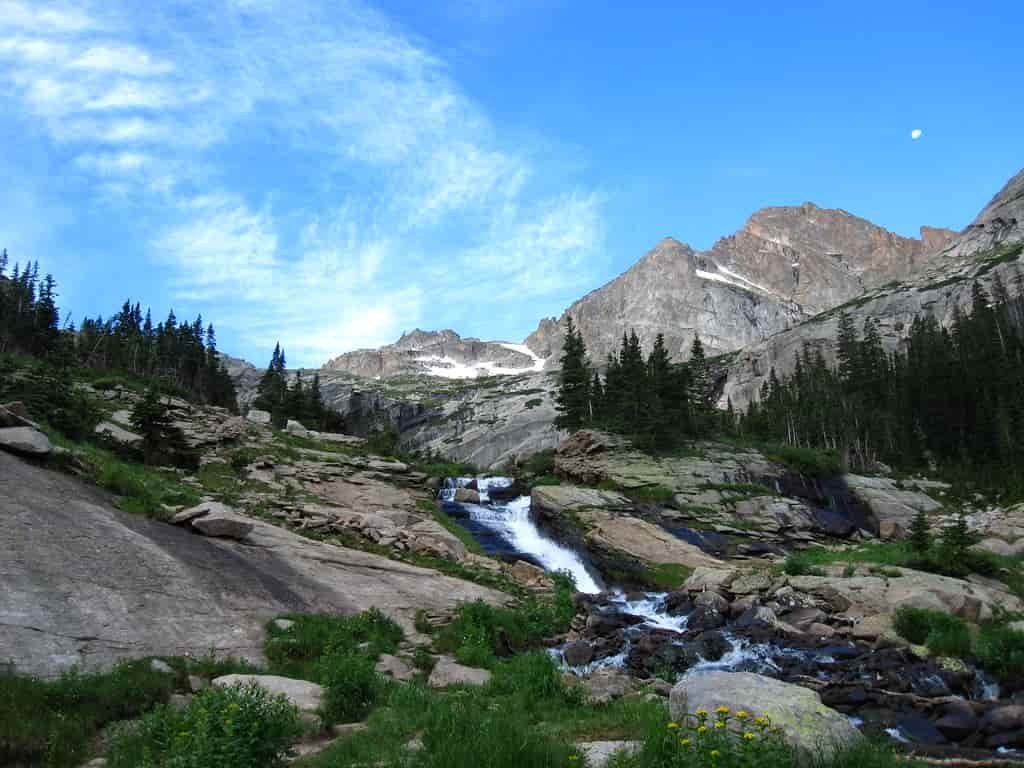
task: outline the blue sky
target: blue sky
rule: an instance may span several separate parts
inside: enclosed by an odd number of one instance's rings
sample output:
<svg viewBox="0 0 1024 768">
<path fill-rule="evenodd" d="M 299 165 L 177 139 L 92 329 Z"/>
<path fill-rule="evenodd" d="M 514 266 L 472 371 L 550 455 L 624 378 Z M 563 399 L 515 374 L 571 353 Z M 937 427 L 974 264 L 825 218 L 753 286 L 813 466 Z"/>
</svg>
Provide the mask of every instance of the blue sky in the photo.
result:
<svg viewBox="0 0 1024 768">
<path fill-rule="evenodd" d="M 0 0 L 0 177 L 4 184 L 0 240 L 14 259 L 37 259 L 59 279 L 62 305 L 79 317 L 111 312 L 126 298 L 215 322 L 222 348 L 262 364 L 280 338 L 293 364 L 316 365 L 345 350 L 387 343 L 411 327 L 453 328 L 465 335 L 519 341 L 547 316 L 626 269 L 667 234 L 703 248 L 736 229 L 759 206 L 805 202 L 844 208 L 909 236 L 922 224 L 962 228 L 1023 162 L 1024 11 L 1020 3 L 732 3 L 589 3 L 552 0 L 382 0 L 377 3 L 319 0 Z"/>
</svg>

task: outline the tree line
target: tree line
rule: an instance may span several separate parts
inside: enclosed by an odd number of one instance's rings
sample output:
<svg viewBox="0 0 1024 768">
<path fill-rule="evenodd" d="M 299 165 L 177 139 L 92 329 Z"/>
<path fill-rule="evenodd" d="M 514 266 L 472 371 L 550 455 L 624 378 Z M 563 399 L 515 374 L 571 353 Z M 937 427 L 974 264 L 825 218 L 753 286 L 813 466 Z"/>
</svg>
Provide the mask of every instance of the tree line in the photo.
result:
<svg viewBox="0 0 1024 768">
<path fill-rule="evenodd" d="M 289 420 L 294 420 L 309 428 L 327 431 L 340 430 L 343 426 L 341 416 L 326 406 L 321 392 L 319 372 L 314 374 L 310 382 L 306 384 L 301 370 L 296 371 L 294 381 L 289 385 L 286 370 L 286 353 L 277 343 L 267 369 L 258 385 L 257 396 L 251 407 L 269 412 L 273 423 L 282 426 Z"/>
<path fill-rule="evenodd" d="M 848 469 L 867 469 L 880 460 L 907 469 L 943 469 L 994 486 L 1018 485 L 1024 491 L 1024 329 L 1024 294 L 1013 297 L 997 274 L 990 295 L 977 281 L 973 284 L 970 304 L 966 311 L 956 307 L 950 328 L 941 327 L 932 314 L 915 317 L 900 348 L 891 355 L 884 350 L 878 323 L 869 317 L 859 330 L 849 314 L 840 314 L 836 342 L 837 366 L 829 367 L 820 351 L 804 346 L 790 375 L 779 378 L 773 369 L 761 388 L 759 397 L 737 421 L 739 433 L 791 445 L 834 451 Z"/>
<path fill-rule="evenodd" d="M 662 333 L 657 334 L 650 353 L 645 359 L 640 339 L 634 330 L 623 336 L 619 353 L 610 353 L 605 360 L 604 377 L 588 358 L 584 340 L 571 318 L 567 317 L 556 406 L 559 412 L 556 422 L 558 428 L 572 431 L 584 428 L 595 428 L 626 435 L 638 446 L 656 450 L 671 449 L 690 439 L 711 434 L 721 428 L 722 419 L 713 406 L 710 369 L 699 337 L 695 335 L 687 363 L 672 364 Z"/>
<path fill-rule="evenodd" d="M 237 410 L 235 387 L 217 351 L 215 331 L 212 324 L 204 326 L 201 315 L 191 322 L 178 320 L 172 309 L 165 321 L 154 324 L 149 309 L 143 315 L 140 304 L 126 301 L 119 312 L 106 319 L 101 316 L 86 318 L 78 329 L 68 318 L 62 326 L 57 302 L 56 282 L 50 273 L 41 277 L 37 262 L 22 266 L 16 263 L 8 275 L 9 257 L 5 249 L 0 254 L 0 353 L 23 353 L 46 359 L 62 369 L 81 368 L 127 374 L 157 383 L 203 403 Z"/>
</svg>

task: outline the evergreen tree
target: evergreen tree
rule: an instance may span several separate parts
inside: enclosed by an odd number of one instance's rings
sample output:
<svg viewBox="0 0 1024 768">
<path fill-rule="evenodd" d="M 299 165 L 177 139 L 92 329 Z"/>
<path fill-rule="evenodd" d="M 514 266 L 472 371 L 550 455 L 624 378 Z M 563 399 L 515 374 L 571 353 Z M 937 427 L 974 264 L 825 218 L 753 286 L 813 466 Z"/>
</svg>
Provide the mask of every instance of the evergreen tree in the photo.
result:
<svg viewBox="0 0 1024 768">
<path fill-rule="evenodd" d="M 180 429 L 174 425 L 168 413 L 168 409 L 155 388 L 150 388 L 132 411 L 131 418 L 132 425 L 142 438 L 142 447 L 145 464 L 151 464 L 174 453 L 184 447 L 184 437 Z"/>
<path fill-rule="evenodd" d="M 917 511 L 913 518 L 909 529 L 907 538 L 910 548 L 915 552 L 920 555 L 926 554 L 930 548 L 932 539 L 928 517 L 925 511 L 922 509 Z"/>
<path fill-rule="evenodd" d="M 574 324 L 571 317 L 567 316 L 558 392 L 556 394 L 556 406 L 559 413 L 555 420 L 556 428 L 573 431 L 580 429 L 589 421 L 590 413 L 589 391 L 590 373 L 584 341 Z"/>
</svg>

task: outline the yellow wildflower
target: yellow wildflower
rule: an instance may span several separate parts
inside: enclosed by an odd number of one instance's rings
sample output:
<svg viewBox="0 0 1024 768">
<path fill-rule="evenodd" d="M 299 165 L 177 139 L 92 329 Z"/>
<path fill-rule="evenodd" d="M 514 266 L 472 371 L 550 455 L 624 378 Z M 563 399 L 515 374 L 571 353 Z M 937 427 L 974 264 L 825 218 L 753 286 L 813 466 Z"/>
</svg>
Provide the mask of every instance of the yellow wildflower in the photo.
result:
<svg viewBox="0 0 1024 768">
<path fill-rule="evenodd" d="M 721 721 L 714 723 L 714 728 L 717 730 L 723 729 L 725 727 L 725 723 Z"/>
<path fill-rule="evenodd" d="M 667 726 L 670 730 L 679 728 L 679 724 L 677 722 L 673 721 L 669 722 Z"/>
<path fill-rule="evenodd" d="M 728 715 L 731 711 L 729 707 L 723 705 L 716 708 L 716 713 L 720 715 Z"/>
<path fill-rule="evenodd" d="M 739 710 L 735 716 L 740 720 L 744 720 L 746 719 L 751 715 L 745 710 Z"/>
<path fill-rule="evenodd" d="M 708 730 L 706 726 L 702 725 L 697 728 L 697 732 L 700 733 L 704 733 Z"/>
<path fill-rule="evenodd" d="M 688 747 L 692 744 L 691 739 L 687 738 L 684 738 L 680 739 L 680 745 L 684 747 Z"/>
<path fill-rule="evenodd" d="M 762 716 L 755 718 L 755 722 L 758 726 L 765 727 L 769 725 L 769 718 Z"/>
<path fill-rule="evenodd" d="M 753 733 L 748 731 L 743 734 L 743 739 L 749 741 L 754 740 L 755 736 Z"/>
<path fill-rule="evenodd" d="M 703 708 L 698 708 L 695 713 L 698 718 L 704 718 L 708 716 L 708 711 Z"/>
<path fill-rule="evenodd" d="M 718 750 L 712 750 L 709 754 L 711 758 L 716 758 L 720 756 L 720 751 Z"/>
</svg>

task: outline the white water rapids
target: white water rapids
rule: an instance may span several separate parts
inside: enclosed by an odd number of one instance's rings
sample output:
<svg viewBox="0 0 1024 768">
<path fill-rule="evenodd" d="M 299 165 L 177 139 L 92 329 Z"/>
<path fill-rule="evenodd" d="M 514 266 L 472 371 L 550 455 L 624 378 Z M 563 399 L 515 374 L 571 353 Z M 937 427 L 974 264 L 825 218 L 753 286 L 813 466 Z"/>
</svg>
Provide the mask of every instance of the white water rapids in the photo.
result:
<svg viewBox="0 0 1024 768">
<path fill-rule="evenodd" d="M 462 504 L 471 520 L 497 533 L 516 551 L 529 555 L 548 571 L 562 571 L 568 573 L 574 578 L 576 591 L 591 594 L 602 592 L 602 587 L 577 553 L 542 534 L 530 516 L 530 497 L 521 496 L 506 502 L 496 502 L 487 506 L 474 504 Z M 441 490 L 439 497 L 442 501 L 453 502 L 457 488 L 466 488 L 475 479 L 481 502 L 489 502 L 488 489 L 508 487 L 512 482 L 509 478 L 487 477 L 472 478 L 464 477 L 449 481 L 449 486 Z"/>
</svg>

